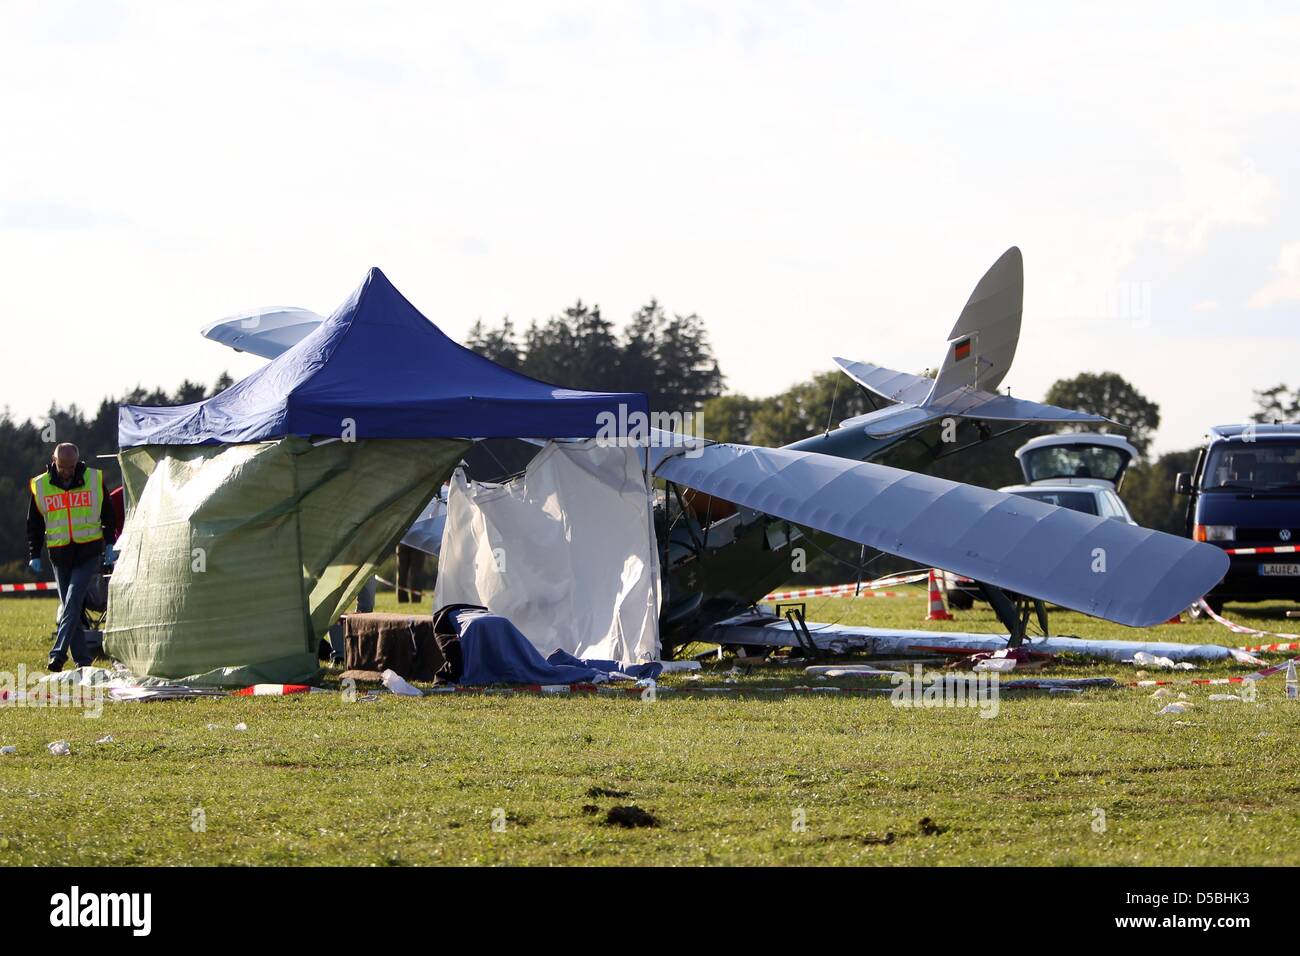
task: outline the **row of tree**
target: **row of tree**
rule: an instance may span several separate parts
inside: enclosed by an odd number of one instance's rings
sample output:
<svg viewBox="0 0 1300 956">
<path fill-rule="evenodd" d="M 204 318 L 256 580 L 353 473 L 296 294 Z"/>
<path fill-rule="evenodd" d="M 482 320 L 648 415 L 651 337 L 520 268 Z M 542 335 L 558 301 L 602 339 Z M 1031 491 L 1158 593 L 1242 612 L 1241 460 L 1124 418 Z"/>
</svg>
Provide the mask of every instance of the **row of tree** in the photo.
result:
<svg viewBox="0 0 1300 956">
<path fill-rule="evenodd" d="M 480 321 L 471 328 L 466 346 L 498 363 L 543 381 L 592 390 L 645 392 L 653 410 L 698 412 L 706 402 L 722 394 L 724 378 L 710 344 L 705 325 L 697 314 L 670 314 L 654 299 L 635 312 L 620 334 L 597 307 L 578 303 L 543 322 L 533 321 L 521 335 L 508 317 L 492 329 Z"/>
</svg>

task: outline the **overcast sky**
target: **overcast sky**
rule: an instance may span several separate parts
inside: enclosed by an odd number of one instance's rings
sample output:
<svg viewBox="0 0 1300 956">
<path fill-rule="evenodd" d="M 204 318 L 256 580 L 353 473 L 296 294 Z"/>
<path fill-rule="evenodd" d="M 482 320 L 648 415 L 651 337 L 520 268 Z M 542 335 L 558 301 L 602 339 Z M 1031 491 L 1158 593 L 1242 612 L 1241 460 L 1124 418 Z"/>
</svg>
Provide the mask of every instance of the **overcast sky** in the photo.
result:
<svg viewBox="0 0 1300 956">
<path fill-rule="evenodd" d="M 428 316 L 458 339 L 477 320 L 546 318 L 581 296 L 620 324 L 647 298 L 705 317 L 730 388 L 766 396 L 827 367 L 837 354 L 916 372 L 939 363 L 946 334 L 979 275 L 1011 244 L 1024 250 L 1027 292 L 1020 350 L 1007 383 L 1016 395 L 1039 398 L 1054 379 L 1084 371 L 1117 370 L 1162 406 L 1158 451 L 1192 446 L 1210 425 L 1244 419 L 1253 389 L 1300 381 L 1300 20 L 1295 4 L 970 4 L 622 3 L 430 4 L 58 3 L 6 3 L 0 16 L 0 308 L 7 340 L 0 400 L 16 417 L 41 416 L 52 399 L 92 406 L 124 389 L 248 374 L 260 362 L 200 338 L 202 324 L 261 305 L 297 305 L 329 313 L 375 264 Z"/>
</svg>

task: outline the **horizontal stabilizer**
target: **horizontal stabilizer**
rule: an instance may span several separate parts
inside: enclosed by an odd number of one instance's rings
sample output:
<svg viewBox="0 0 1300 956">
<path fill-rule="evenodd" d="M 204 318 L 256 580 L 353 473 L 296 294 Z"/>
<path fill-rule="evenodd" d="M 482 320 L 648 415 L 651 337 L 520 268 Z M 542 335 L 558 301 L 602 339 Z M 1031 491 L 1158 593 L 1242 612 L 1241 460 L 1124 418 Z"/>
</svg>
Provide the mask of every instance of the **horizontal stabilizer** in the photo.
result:
<svg viewBox="0 0 1300 956">
<path fill-rule="evenodd" d="M 994 421 L 1084 423 L 1109 421 L 1106 417 L 966 387 L 956 389 L 942 396 L 930 395 L 933 379 L 837 357 L 835 361 L 848 376 L 868 390 L 901 404 L 845 420 L 841 427 L 860 426 L 873 438 L 883 438 L 922 427 L 947 417 L 967 418 Z"/>
<path fill-rule="evenodd" d="M 949 416 L 994 421 L 1084 423 L 1109 422 L 1104 416 L 1067 409 L 1043 403 L 970 389 L 961 389 L 926 405 L 924 410 L 942 417 Z"/>
<path fill-rule="evenodd" d="M 921 404 L 929 394 L 934 384 L 933 379 L 891 369 L 865 362 L 854 361 L 836 356 L 833 360 L 849 377 L 868 390 L 892 402 L 917 405 Z"/>
<path fill-rule="evenodd" d="M 1147 626 L 1162 623 L 1189 606 L 1222 578 L 1230 562 L 1220 549 L 1167 534 L 985 489 L 883 466 L 807 452 L 724 444 L 707 447 L 694 458 L 679 455 L 663 462 L 655 472 L 660 478 L 873 548 L 1126 625 Z"/>
</svg>

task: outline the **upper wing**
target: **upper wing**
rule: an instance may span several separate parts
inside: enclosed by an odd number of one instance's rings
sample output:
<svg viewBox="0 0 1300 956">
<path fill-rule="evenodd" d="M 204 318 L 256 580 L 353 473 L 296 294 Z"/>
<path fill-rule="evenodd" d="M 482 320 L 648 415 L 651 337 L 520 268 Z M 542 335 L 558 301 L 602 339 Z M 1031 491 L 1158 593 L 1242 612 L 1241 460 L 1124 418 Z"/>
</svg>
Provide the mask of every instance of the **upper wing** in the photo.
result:
<svg viewBox="0 0 1300 956">
<path fill-rule="evenodd" d="M 1220 549 L 1174 536 L 994 491 L 887 467 L 808 452 L 715 444 L 691 459 L 682 455 L 664 461 L 656 471 L 658 477 L 874 548 L 1126 625 L 1149 626 L 1165 621 L 1189 606 L 1222 578 L 1230 562 Z"/>
<path fill-rule="evenodd" d="M 308 335 L 326 319 L 306 309 L 277 307 L 247 312 L 218 321 L 202 329 L 203 336 L 240 351 L 247 352 L 272 360 Z"/>
</svg>

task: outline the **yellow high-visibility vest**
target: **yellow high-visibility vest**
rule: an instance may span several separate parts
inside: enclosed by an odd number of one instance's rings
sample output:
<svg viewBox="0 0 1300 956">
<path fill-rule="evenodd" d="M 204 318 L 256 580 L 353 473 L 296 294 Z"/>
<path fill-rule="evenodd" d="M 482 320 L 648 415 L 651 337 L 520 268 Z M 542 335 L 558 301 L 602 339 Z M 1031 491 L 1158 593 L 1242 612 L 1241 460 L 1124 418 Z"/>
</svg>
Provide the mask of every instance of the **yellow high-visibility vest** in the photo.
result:
<svg viewBox="0 0 1300 956">
<path fill-rule="evenodd" d="M 50 548 L 64 547 L 73 542 L 88 543 L 102 539 L 103 533 L 100 518 L 103 499 L 103 473 L 96 469 L 86 468 L 80 485 L 66 490 L 53 485 L 48 471 L 34 477 L 30 481 L 31 490 L 45 523 L 46 545 Z"/>
</svg>

